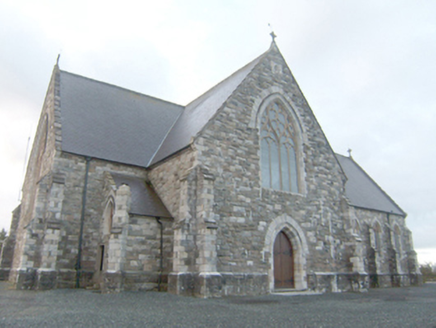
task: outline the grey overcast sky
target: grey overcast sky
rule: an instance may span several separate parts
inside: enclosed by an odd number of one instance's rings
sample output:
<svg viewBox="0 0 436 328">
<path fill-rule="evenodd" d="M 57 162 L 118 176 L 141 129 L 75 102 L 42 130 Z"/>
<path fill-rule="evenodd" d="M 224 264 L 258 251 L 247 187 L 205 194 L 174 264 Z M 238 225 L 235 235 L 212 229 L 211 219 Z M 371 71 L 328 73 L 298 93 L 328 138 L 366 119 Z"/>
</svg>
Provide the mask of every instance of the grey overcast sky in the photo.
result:
<svg viewBox="0 0 436 328">
<path fill-rule="evenodd" d="M 0 0 L 0 153 L 2 157 L 0 175 L 0 228 L 9 229 L 11 212 L 18 204 L 18 196 L 23 180 L 23 170 L 28 138 L 33 137 L 53 66 L 59 52 L 61 69 L 184 105 L 268 49 L 270 42 L 269 22 L 277 35 L 277 43 L 334 150 L 343 155 L 351 147 L 353 157 L 408 214 L 407 223 L 413 234 L 420 262 L 436 261 L 436 1 L 430 0 L 270 0 L 210 1 L 172 0 L 147 1 L 78 0 L 72 1 L 50 0 Z"/>
</svg>

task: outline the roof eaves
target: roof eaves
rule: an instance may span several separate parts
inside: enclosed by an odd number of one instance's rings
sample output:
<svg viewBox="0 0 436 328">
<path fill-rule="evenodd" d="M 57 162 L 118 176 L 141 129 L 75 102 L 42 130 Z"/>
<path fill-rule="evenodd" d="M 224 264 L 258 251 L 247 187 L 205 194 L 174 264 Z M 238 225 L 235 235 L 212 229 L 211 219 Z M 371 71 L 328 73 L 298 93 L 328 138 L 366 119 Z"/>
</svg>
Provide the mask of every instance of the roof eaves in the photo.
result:
<svg viewBox="0 0 436 328">
<path fill-rule="evenodd" d="M 62 153 L 70 154 L 72 155 L 84 157 L 88 157 L 94 159 L 103 161 L 108 162 L 125 165 L 133 166 L 144 169 L 145 167 L 141 165 L 133 163 L 127 162 L 121 162 L 110 159 L 102 158 L 91 155 L 78 153 L 73 152 L 64 150 L 62 150 Z"/>
<path fill-rule="evenodd" d="M 349 205 L 359 209 L 372 211 L 376 212 L 380 212 L 388 214 L 392 214 L 406 217 L 407 215 L 407 213 L 406 213 L 399 208 L 400 209 L 399 213 L 397 213 L 391 210 L 392 211 L 389 211 L 367 207 L 356 205 L 350 202 Z"/>
<path fill-rule="evenodd" d="M 131 212 L 128 213 L 134 216 L 148 217 L 157 218 L 173 219 L 173 217 L 166 215 L 157 215 L 141 213 L 136 213 L 131 211 Z"/>
</svg>

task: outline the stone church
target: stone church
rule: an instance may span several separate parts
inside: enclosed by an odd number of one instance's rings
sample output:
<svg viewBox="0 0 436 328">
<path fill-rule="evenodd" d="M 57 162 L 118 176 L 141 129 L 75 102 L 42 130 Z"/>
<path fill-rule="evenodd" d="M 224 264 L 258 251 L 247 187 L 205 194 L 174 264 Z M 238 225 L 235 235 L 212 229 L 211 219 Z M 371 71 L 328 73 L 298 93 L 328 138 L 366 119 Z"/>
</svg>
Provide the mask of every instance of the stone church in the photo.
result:
<svg viewBox="0 0 436 328">
<path fill-rule="evenodd" d="M 213 297 L 229 295 L 255 295 L 284 290 L 331 292 L 364 290 L 374 287 L 408 286 L 422 283 L 410 231 L 406 226 L 406 214 L 351 157 L 335 154 L 277 46 L 274 40 L 267 51 L 187 105 L 183 106 L 64 71 L 55 65 L 42 110 L 26 174 L 21 205 L 14 210 L 10 233 L 2 250 L 0 278 L 9 280 L 19 289 L 98 288 L 105 292 L 128 290 L 167 290 L 174 294 Z"/>
</svg>

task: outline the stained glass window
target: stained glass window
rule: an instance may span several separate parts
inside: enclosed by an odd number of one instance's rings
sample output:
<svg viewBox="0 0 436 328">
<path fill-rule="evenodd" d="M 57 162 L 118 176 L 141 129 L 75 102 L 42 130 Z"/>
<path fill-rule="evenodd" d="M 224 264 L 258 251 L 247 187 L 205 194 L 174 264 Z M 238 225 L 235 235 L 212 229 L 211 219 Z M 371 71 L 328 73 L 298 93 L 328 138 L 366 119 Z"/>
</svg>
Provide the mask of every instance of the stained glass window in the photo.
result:
<svg viewBox="0 0 436 328">
<path fill-rule="evenodd" d="M 280 190 L 298 192 L 298 181 L 297 154 L 295 137 L 295 132 L 289 115 L 278 102 L 273 102 L 264 110 L 261 120 L 261 163 L 262 187 Z"/>
</svg>

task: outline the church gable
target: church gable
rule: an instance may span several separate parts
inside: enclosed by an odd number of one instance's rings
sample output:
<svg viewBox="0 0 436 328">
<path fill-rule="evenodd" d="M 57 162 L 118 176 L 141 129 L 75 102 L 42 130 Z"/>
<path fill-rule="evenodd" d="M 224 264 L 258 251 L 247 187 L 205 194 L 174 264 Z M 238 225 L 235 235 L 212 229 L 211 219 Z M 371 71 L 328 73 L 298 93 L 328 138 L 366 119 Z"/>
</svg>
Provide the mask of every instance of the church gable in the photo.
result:
<svg viewBox="0 0 436 328">
<path fill-rule="evenodd" d="M 271 282 L 272 249 L 275 237 L 265 238 L 266 230 L 280 233 L 280 229 L 288 229 L 284 233 L 289 242 L 307 239 L 310 257 L 303 259 L 303 253 L 299 248 L 298 272 L 296 286 L 306 288 L 308 281 L 304 279 L 306 267 L 314 267 L 323 272 L 338 271 L 345 266 L 346 250 L 342 242 L 343 213 L 341 208 L 344 198 L 345 177 L 324 135 L 278 49 L 273 45 L 195 138 L 192 147 L 196 150 L 199 170 L 206 170 L 213 179 L 209 182 L 207 192 L 211 193 L 210 202 L 200 205 L 207 215 L 202 217 L 193 214 L 199 207 L 194 207 L 187 217 L 196 217 L 198 222 L 206 225 L 213 220 L 218 226 L 216 233 L 217 257 L 221 260 L 215 263 L 217 272 L 242 272 L 247 275 L 260 273 Z M 195 202 L 188 193 L 183 203 Z M 321 251 L 328 248 L 328 253 Z M 334 262 L 333 258 L 341 259 Z M 322 241 L 317 240 L 322 236 Z"/>
<path fill-rule="evenodd" d="M 205 126 L 194 143 L 201 159 L 202 152 L 207 156 L 214 153 L 218 158 L 206 160 L 203 164 L 207 167 L 221 161 L 226 158 L 230 165 L 243 159 L 250 163 L 249 167 L 262 166 L 252 172 L 250 182 L 268 189 L 281 190 L 304 195 L 307 191 L 306 178 L 333 180 L 340 194 L 345 180 L 343 172 L 328 142 L 274 41 L 270 48 L 213 117 Z M 208 145 L 204 145 L 207 139 Z"/>
</svg>

